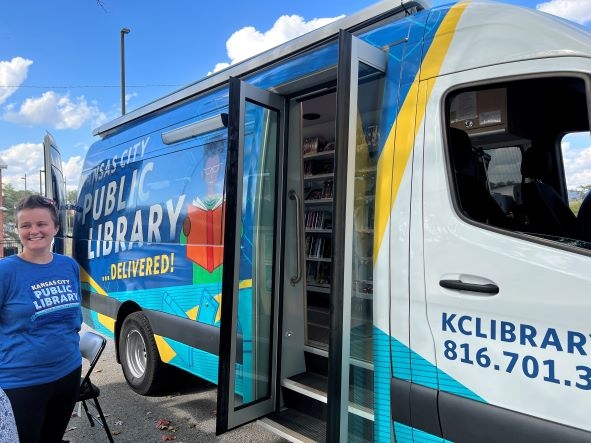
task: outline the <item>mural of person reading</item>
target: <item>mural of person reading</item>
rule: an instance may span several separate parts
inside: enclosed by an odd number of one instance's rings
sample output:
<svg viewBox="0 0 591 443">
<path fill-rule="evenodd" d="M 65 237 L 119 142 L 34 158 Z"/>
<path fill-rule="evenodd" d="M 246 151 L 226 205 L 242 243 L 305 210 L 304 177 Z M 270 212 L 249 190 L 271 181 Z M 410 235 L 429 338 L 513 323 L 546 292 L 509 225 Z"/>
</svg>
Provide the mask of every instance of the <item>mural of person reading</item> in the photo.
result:
<svg viewBox="0 0 591 443">
<path fill-rule="evenodd" d="M 225 203 L 223 191 L 224 187 L 225 147 L 223 140 L 205 145 L 202 175 L 205 185 L 205 194 L 196 196 L 188 206 L 187 216 L 183 223 L 183 231 L 187 239 L 187 258 L 211 273 L 221 265 L 223 260 L 223 247 Z"/>
</svg>

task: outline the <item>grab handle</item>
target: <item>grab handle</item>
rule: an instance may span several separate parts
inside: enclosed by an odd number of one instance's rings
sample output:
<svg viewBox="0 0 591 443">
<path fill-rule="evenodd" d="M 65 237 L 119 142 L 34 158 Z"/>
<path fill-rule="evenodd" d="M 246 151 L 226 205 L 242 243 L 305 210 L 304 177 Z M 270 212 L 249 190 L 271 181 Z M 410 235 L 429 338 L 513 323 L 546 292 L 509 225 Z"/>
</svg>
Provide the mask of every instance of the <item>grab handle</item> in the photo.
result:
<svg viewBox="0 0 591 443">
<path fill-rule="evenodd" d="M 499 287 L 496 285 L 491 283 L 489 284 L 484 284 L 466 283 L 459 280 L 440 280 L 440 286 L 447 289 L 468 291 L 489 294 L 494 295 L 499 293 Z"/>
<path fill-rule="evenodd" d="M 290 200 L 295 200 L 296 206 L 296 240 L 297 244 L 296 248 L 296 275 L 290 277 L 290 284 L 293 286 L 300 281 L 302 277 L 301 266 L 301 259 L 300 254 L 302 234 L 301 229 L 302 231 L 303 225 L 301 222 L 301 202 L 299 197 L 294 190 L 290 190 L 288 194 Z"/>
</svg>

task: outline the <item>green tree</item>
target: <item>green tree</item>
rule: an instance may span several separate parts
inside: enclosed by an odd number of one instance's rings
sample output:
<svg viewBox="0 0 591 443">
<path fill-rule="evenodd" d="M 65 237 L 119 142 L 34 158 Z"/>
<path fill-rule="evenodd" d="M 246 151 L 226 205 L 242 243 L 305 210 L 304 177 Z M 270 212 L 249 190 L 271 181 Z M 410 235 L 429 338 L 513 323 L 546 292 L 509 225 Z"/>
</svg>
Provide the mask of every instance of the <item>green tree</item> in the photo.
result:
<svg viewBox="0 0 591 443">
<path fill-rule="evenodd" d="M 579 195 L 579 199 L 582 200 L 584 199 L 587 194 L 591 189 L 591 185 L 587 184 L 589 185 L 579 185 L 576 189 L 576 190 Z"/>
<path fill-rule="evenodd" d="M 569 202 L 569 206 L 572 211 L 575 215 L 578 215 L 579 210 L 583 200 L 586 196 L 591 190 L 591 185 L 580 185 L 575 189 L 578 195 L 576 199 Z"/>
<path fill-rule="evenodd" d="M 15 230 L 10 228 L 16 226 L 16 206 L 19 200 L 25 196 L 32 194 L 30 191 L 19 190 L 15 190 L 11 184 L 5 184 L 3 187 L 3 205 L 6 209 L 4 213 L 4 233 L 12 238 L 18 239 L 18 236 Z"/>
<path fill-rule="evenodd" d="M 71 204 L 76 204 L 77 200 L 77 196 L 78 192 L 77 190 L 68 190 L 67 193 L 66 197 L 66 201 Z"/>
</svg>

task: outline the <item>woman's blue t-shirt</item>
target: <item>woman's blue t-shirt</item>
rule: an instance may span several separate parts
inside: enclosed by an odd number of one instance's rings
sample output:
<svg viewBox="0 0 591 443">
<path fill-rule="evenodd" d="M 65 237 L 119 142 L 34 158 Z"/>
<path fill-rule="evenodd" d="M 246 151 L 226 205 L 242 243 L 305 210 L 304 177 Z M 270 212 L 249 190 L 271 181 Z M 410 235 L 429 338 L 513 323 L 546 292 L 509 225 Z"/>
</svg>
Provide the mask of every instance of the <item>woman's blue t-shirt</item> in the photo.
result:
<svg viewBox="0 0 591 443">
<path fill-rule="evenodd" d="M 81 355 L 79 349 L 79 335 L 82 319 L 80 304 L 81 299 L 80 286 L 80 272 L 77 263 L 70 258 L 55 253 L 51 262 L 47 264 L 35 264 L 26 261 L 17 256 L 11 256 L 0 260 L 0 387 L 7 389 L 31 386 L 54 381 L 68 374 L 81 365 Z"/>
</svg>

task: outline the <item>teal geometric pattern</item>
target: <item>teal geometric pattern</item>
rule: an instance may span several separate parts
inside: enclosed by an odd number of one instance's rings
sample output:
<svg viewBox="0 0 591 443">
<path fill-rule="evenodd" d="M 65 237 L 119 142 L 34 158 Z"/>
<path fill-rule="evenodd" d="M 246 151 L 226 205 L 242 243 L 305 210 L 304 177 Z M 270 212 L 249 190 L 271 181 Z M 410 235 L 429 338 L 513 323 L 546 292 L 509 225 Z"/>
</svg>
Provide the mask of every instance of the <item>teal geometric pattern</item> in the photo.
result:
<svg viewBox="0 0 591 443">
<path fill-rule="evenodd" d="M 374 402 L 374 437 L 376 442 L 390 442 L 392 433 L 390 388 L 391 380 L 391 375 L 390 364 L 391 360 L 389 343 L 390 339 L 389 335 L 374 326 Z"/>
<path fill-rule="evenodd" d="M 394 377 L 418 384 L 430 388 L 446 392 L 481 402 L 486 402 L 482 398 L 428 361 L 393 337 L 390 339 L 392 358 L 392 373 Z M 413 442 L 414 443 L 447 443 L 451 441 L 445 439 L 394 421 L 393 425 L 395 436 L 395 441 L 399 443 Z M 385 440 L 375 440 L 378 441 L 387 441 Z M 392 401 L 396 401 L 395 397 Z"/>
<path fill-rule="evenodd" d="M 428 361 L 393 337 L 392 336 L 391 343 L 393 360 L 392 363 L 394 377 L 422 385 L 423 386 L 442 391 L 481 402 L 486 403 L 486 401 L 475 393 Z"/>
<path fill-rule="evenodd" d="M 397 422 L 394 422 L 394 427 L 396 435 L 396 443 L 452 443 L 451 441 L 440 437 L 435 436 L 419 430 Z"/>
</svg>

